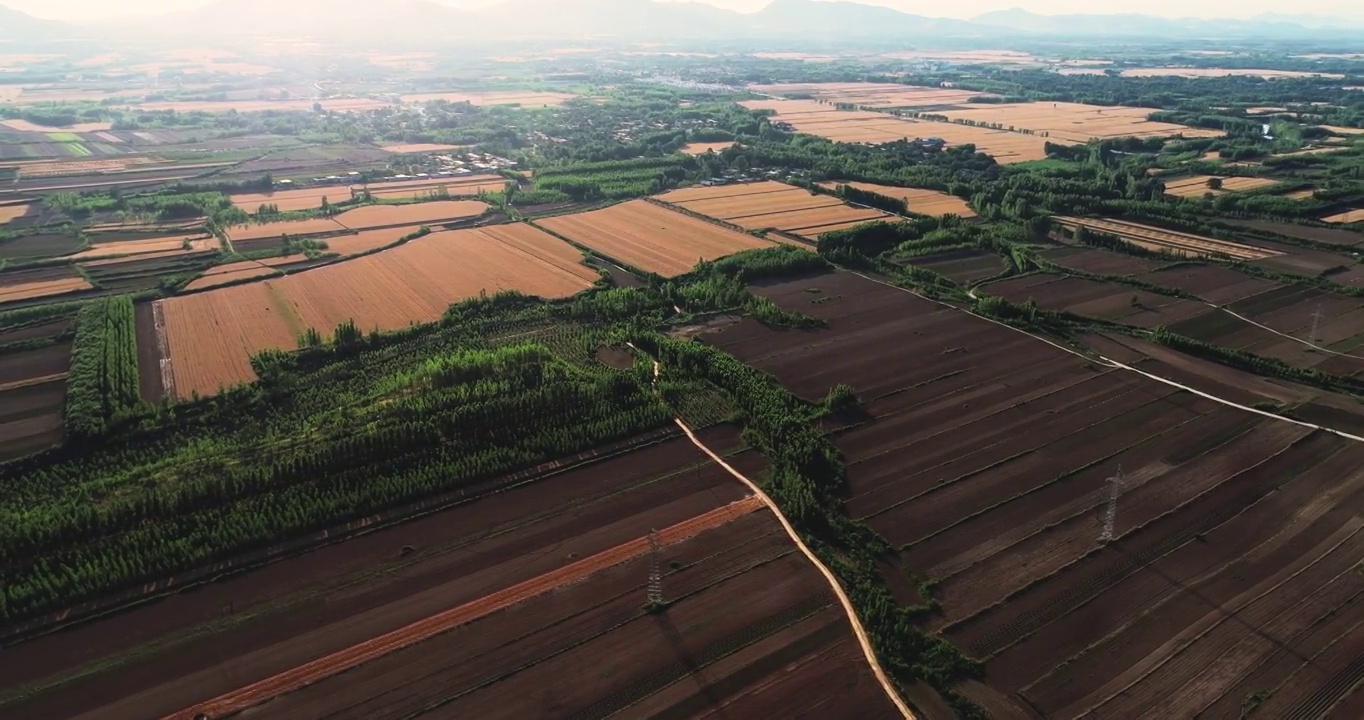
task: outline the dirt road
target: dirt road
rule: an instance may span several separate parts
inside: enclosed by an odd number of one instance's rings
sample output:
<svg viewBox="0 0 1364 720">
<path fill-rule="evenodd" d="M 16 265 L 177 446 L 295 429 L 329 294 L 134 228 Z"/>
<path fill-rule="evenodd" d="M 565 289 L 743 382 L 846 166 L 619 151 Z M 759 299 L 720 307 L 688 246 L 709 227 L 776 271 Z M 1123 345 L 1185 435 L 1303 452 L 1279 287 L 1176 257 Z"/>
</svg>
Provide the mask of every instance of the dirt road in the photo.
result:
<svg viewBox="0 0 1364 720">
<path fill-rule="evenodd" d="M 193 720 L 202 716 L 214 720 L 224 718 L 396 651 L 413 645 L 452 628 L 590 576 L 594 573 L 644 555 L 650 551 L 649 537 L 641 537 L 545 574 L 316 660 L 167 716 L 162 720 Z M 673 545 L 759 509 L 763 504 L 759 497 L 751 496 L 653 533 L 654 539 L 661 546 Z"/>
</svg>

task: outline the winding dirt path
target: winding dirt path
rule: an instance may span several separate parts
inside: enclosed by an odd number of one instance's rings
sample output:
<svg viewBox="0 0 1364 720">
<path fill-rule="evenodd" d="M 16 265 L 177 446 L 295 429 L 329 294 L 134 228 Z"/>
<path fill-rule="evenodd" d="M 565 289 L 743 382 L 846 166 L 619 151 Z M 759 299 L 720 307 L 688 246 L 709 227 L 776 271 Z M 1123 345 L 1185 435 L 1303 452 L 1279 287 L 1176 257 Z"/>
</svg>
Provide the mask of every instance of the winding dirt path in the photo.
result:
<svg viewBox="0 0 1364 720">
<path fill-rule="evenodd" d="M 869 666 L 888 698 L 906 720 L 919 720 L 901 697 L 881 665 L 868 636 L 852 603 L 834 574 L 807 546 L 778 506 L 759 486 L 734 468 L 699 440 L 691 428 L 680 417 L 673 420 L 694 445 L 713 461 L 746 486 L 774 515 L 790 539 L 823 576 L 842 606 Z M 655 360 L 653 366 L 655 382 L 661 373 L 661 365 Z M 633 344 L 626 343 L 637 350 Z"/>
<path fill-rule="evenodd" d="M 166 716 L 161 720 L 192 720 L 203 717 L 220 720 L 399 650 L 414 645 L 453 628 L 583 579 L 595 573 L 648 554 L 651 550 L 649 538 L 641 537 L 542 575 L 289 670 Z M 661 546 L 673 545 L 759 509 L 763 504 L 760 498 L 752 495 L 654 533 L 654 539 Z"/>
</svg>

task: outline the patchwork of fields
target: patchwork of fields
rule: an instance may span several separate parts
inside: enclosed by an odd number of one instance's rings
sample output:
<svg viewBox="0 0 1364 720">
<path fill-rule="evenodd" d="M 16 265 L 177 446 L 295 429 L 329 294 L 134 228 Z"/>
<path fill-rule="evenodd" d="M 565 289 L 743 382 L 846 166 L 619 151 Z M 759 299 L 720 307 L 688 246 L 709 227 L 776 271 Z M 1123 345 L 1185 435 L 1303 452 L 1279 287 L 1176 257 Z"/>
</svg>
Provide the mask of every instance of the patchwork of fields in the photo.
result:
<svg viewBox="0 0 1364 720">
<path fill-rule="evenodd" d="M 952 123 L 921 121 L 875 112 L 856 110 L 839 110 L 832 105 L 805 100 L 756 100 L 740 102 L 745 108 L 774 110 L 773 121 L 789 124 L 795 131 L 819 136 L 837 142 L 877 144 L 907 139 L 941 138 L 950 146 L 973 143 L 979 151 L 994 157 L 1001 164 L 1045 159 L 1045 137 Z"/>
<path fill-rule="evenodd" d="M 519 224 L 433 233 L 391 250 L 289 276 L 157 301 L 165 318 L 171 386 L 164 390 L 175 398 L 214 394 L 221 388 L 255 380 L 249 357 L 265 349 L 295 349 L 308 328 L 328 336 L 337 325 L 352 319 L 362 331 L 396 329 L 436 320 L 454 302 L 505 289 L 546 297 L 565 297 L 591 286 L 598 274 L 581 262 L 581 254 L 567 244 L 528 225 Z"/>
</svg>

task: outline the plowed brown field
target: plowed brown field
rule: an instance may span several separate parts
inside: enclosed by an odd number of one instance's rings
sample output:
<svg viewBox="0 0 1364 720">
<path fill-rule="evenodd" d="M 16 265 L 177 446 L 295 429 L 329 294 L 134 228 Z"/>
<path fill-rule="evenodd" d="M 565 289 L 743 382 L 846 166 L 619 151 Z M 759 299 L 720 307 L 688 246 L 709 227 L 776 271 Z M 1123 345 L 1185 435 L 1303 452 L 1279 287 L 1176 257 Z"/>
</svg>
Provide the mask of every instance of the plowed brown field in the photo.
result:
<svg viewBox="0 0 1364 720">
<path fill-rule="evenodd" d="M 617 261 L 666 276 L 680 275 L 689 271 L 701 260 L 711 260 L 745 250 L 772 246 L 766 241 L 670 210 L 643 200 L 635 200 L 598 211 L 541 219 L 535 223 Z"/>
<path fill-rule="evenodd" d="M 1348 694 L 1364 673 L 1357 651 L 1364 644 L 1364 580 L 1355 569 L 1364 557 L 1364 529 L 1354 509 L 1364 497 L 1364 445 L 1277 419 L 1242 412 L 1127 372 L 1101 366 L 1007 329 L 852 275 L 837 274 L 758 288 L 781 306 L 826 320 L 828 329 L 794 336 L 746 321 L 708 336 L 708 340 L 765 370 L 805 397 L 820 398 L 834 382 L 855 386 L 871 419 L 833 435 L 848 464 L 848 511 L 898 547 L 906 569 L 932 581 L 942 614 L 923 623 L 984 663 L 986 685 L 970 691 L 1000 717 L 1239 717 L 1247 696 L 1272 689 L 1270 717 L 1315 717 Z M 1198 365 L 1172 352 L 1162 362 L 1130 359 L 1160 376 Z M 1122 476 L 1111 540 L 1101 541 L 1111 477 Z"/>
<path fill-rule="evenodd" d="M 434 233 L 389 251 L 276 279 L 230 287 L 163 301 L 175 391 L 179 398 L 215 393 L 219 388 L 255 379 L 248 357 L 267 348 L 295 349 L 301 334 L 311 327 L 326 336 L 340 323 L 353 319 L 362 330 L 391 330 L 438 319 L 451 303 L 508 288 L 546 297 L 565 297 L 591 286 L 598 273 L 582 264 L 580 252 L 529 225 L 518 224 Z"/>
<path fill-rule="evenodd" d="M 216 718 L 233 714 L 375 660 L 385 655 L 427 640 L 436 635 L 583 579 L 593 574 L 647 554 L 654 548 L 671 546 L 763 507 L 756 497 L 750 496 L 675 525 L 583 559 L 556 570 L 422 620 L 387 634 L 356 645 L 214 699 L 166 716 L 163 720 L 193 720 L 201 714 Z"/>
</svg>

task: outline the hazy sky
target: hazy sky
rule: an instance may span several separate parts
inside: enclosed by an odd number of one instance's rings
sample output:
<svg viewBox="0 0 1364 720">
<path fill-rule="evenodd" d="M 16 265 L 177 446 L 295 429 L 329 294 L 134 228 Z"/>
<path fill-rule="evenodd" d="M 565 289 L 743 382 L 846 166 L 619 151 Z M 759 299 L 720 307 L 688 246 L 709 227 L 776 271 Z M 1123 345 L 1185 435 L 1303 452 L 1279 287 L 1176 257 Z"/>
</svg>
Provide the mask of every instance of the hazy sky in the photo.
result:
<svg viewBox="0 0 1364 720">
<path fill-rule="evenodd" d="M 1281 0 L 1106 0 L 958 0 L 949 3 L 938 0 L 858 0 L 929 16 L 968 18 L 987 11 L 1021 7 L 1040 13 L 1106 13 L 1129 12 L 1174 16 L 1225 17 L 1245 17 L 1266 12 L 1291 13 L 1295 12 L 1352 17 L 1364 17 L 1364 4 L 1357 0 L 1322 0 L 1309 4 L 1286 4 Z M 207 4 L 207 0 L 0 0 L 0 4 L 41 17 L 68 20 L 89 19 L 135 13 L 153 13 Z M 710 4 L 746 12 L 759 10 L 771 0 L 701 0 Z M 463 7 L 478 7 L 494 4 L 499 0 L 436 0 L 448 5 Z M 376 8 L 383 8 L 369 0 L 334 0 L 334 4 L 363 2 Z"/>
</svg>

